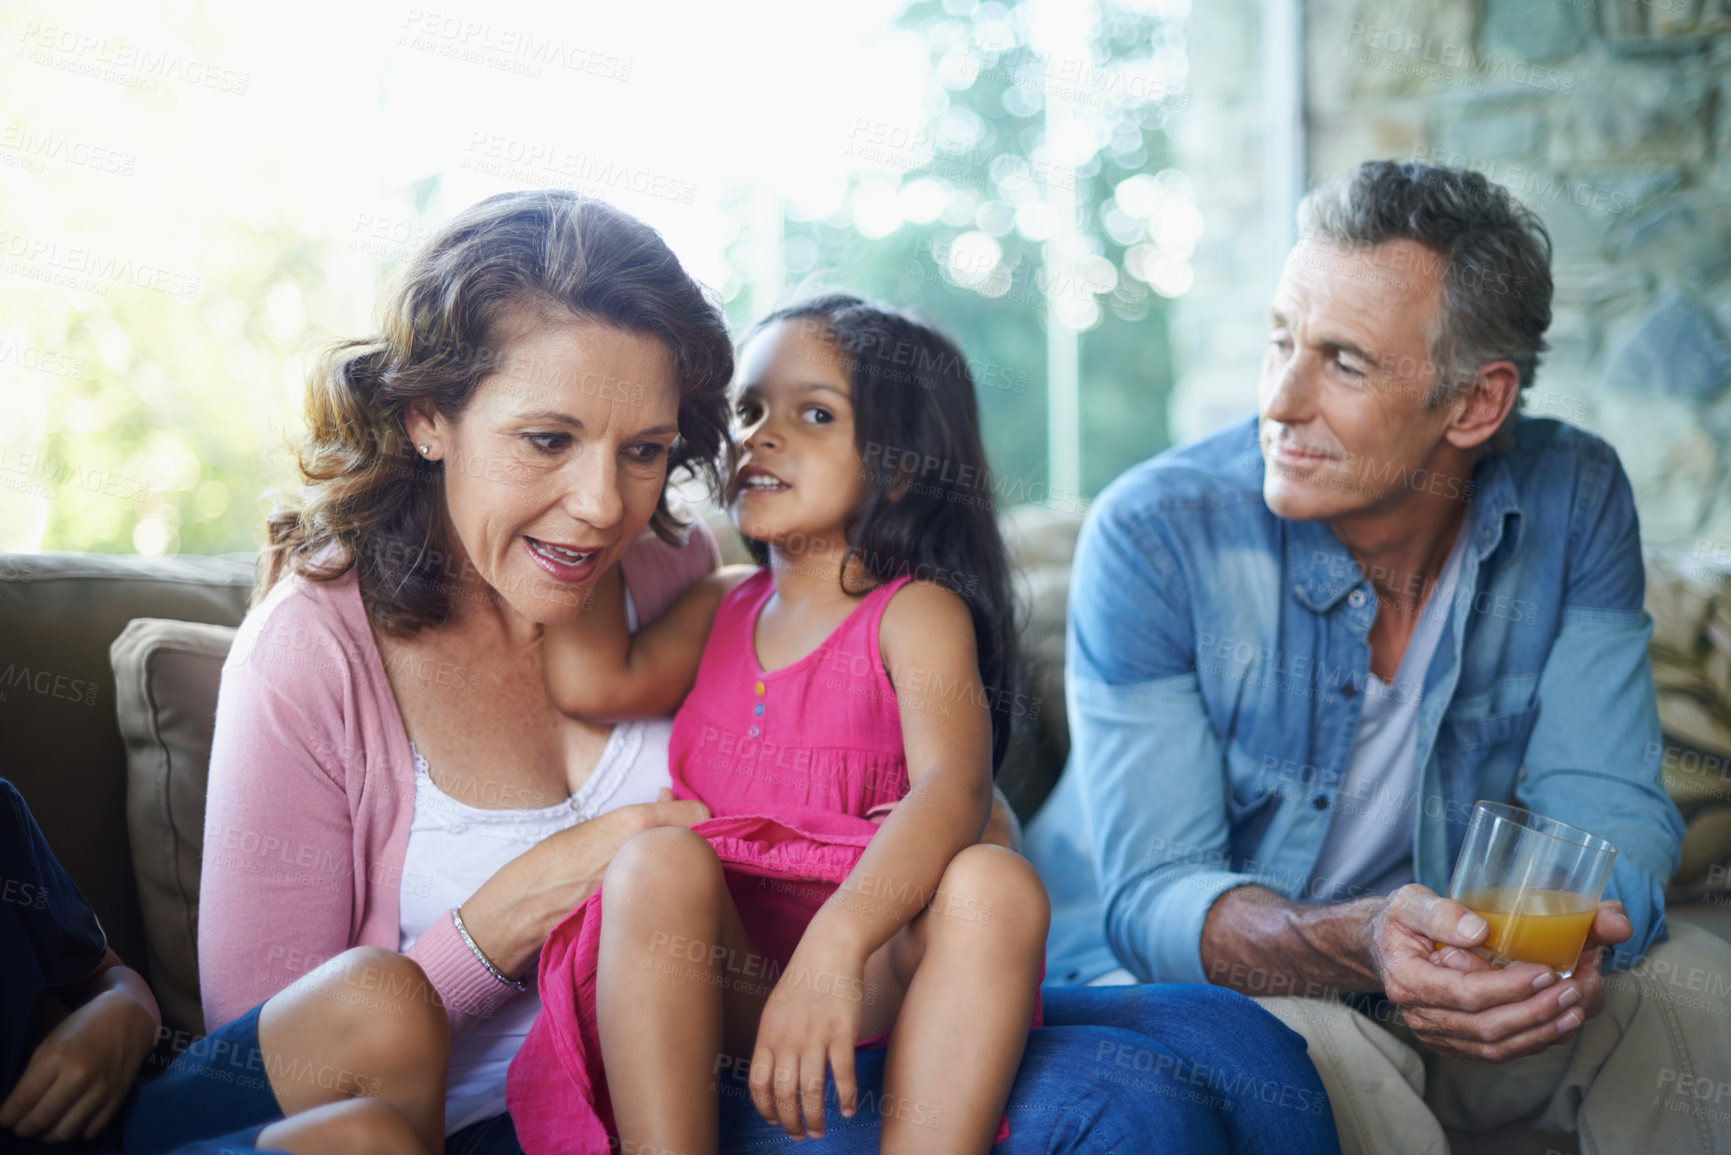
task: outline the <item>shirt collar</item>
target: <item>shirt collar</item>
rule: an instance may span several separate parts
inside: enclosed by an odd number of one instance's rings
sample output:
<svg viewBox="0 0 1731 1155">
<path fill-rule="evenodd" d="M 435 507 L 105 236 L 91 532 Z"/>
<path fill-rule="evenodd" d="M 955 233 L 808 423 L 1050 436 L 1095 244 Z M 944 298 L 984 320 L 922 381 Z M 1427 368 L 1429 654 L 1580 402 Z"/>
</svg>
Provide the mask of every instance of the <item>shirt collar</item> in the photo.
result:
<svg viewBox="0 0 1731 1155">
<path fill-rule="evenodd" d="M 1282 521 L 1285 527 L 1285 572 L 1292 577 L 1292 592 L 1299 602 L 1316 613 L 1327 613 L 1365 580 L 1342 542 L 1325 523 L 1318 521 Z M 1504 453 L 1488 453 L 1475 466 L 1466 524 L 1462 528 L 1474 557 L 1480 564 L 1498 548 L 1507 532 L 1512 547 L 1519 544 L 1523 517 L 1510 467 Z"/>
</svg>

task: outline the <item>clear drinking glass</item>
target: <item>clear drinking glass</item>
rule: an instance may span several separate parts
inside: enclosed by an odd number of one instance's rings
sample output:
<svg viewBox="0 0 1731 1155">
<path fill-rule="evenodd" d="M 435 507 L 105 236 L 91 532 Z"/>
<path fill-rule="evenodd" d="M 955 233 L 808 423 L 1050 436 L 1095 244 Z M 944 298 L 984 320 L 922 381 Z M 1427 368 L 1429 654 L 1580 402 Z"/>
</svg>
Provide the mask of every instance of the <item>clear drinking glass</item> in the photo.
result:
<svg viewBox="0 0 1731 1155">
<path fill-rule="evenodd" d="M 1490 924 L 1490 933 L 1476 952 L 1498 967 L 1515 961 L 1548 965 L 1565 978 L 1570 977 L 1591 925 L 1617 852 L 1613 844 L 1586 831 L 1515 806 L 1478 801 L 1451 880 L 1448 897 L 1466 906 Z"/>
</svg>

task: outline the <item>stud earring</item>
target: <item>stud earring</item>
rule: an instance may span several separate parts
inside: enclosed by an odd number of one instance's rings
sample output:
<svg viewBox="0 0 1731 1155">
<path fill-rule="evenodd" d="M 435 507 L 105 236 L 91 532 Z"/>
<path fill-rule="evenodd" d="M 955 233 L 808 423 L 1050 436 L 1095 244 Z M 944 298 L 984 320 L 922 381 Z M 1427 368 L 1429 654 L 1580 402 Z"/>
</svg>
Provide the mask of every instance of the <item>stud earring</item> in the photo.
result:
<svg viewBox="0 0 1731 1155">
<path fill-rule="evenodd" d="M 426 444 L 422 444 L 418 446 L 420 452 L 425 456 L 430 450 L 430 446 Z"/>
</svg>

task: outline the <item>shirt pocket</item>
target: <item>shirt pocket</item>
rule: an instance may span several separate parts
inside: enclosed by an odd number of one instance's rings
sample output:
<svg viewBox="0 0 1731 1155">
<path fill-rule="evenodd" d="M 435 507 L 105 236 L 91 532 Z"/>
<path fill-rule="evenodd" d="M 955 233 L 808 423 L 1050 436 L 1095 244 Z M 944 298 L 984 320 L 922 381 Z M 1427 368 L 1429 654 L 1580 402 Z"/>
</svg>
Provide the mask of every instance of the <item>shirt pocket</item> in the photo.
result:
<svg viewBox="0 0 1731 1155">
<path fill-rule="evenodd" d="M 1474 800 L 1506 801 L 1512 799 L 1516 781 L 1538 713 L 1537 704 L 1495 713 L 1445 717 L 1437 739 L 1437 757 L 1445 797 L 1451 800 L 1450 823 L 1464 826 Z"/>
<path fill-rule="evenodd" d="M 1486 715 L 1446 718 L 1439 733 L 1438 744 L 1439 755 L 1460 752 L 1480 751 L 1516 743 L 1523 752 L 1536 720 L 1537 705 L 1524 708 Z"/>
<path fill-rule="evenodd" d="M 1234 869 L 1238 869 L 1243 862 L 1260 858 L 1261 844 L 1285 794 L 1304 790 L 1303 784 L 1296 779 L 1284 779 L 1264 769 L 1252 758 L 1242 755 L 1234 748 L 1229 757 L 1229 774 L 1227 794 L 1227 813 L 1229 828 L 1229 845 Z"/>
</svg>

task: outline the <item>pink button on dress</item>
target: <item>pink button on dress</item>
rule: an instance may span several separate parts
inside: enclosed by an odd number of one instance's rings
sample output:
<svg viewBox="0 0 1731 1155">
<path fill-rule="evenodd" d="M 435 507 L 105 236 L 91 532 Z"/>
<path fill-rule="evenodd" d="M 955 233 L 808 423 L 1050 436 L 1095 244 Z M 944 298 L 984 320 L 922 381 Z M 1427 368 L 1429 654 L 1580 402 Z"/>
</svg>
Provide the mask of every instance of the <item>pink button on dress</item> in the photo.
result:
<svg viewBox="0 0 1731 1155">
<path fill-rule="evenodd" d="M 703 655 L 695 685 L 675 718 L 670 751 L 674 794 L 703 801 L 715 816 L 693 828 L 708 839 L 727 868 L 728 884 L 755 950 L 775 962 L 770 975 L 783 968 L 816 911 L 853 869 L 878 826 L 868 817 L 892 807 L 909 789 L 897 698 L 883 667 L 878 643 L 879 625 L 890 598 L 910 579 L 903 577 L 872 590 L 815 652 L 781 670 L 764 671 L 756 661 L 755 624 L 775 588 L 767 568 L 740 584 L 721 602 Z M 543 949 L 537 978 L 544 1008 L 509 1069 L 508 1102 L 520 1141 L 528 1155 L 607 1153 L 615 1126 L 605 1083 L 594 1009 L 601 895 L 599 891 L 557 926 Z M 764 968 L 749 968 L 741 980 L 765 982 Z"/>
</svg>

